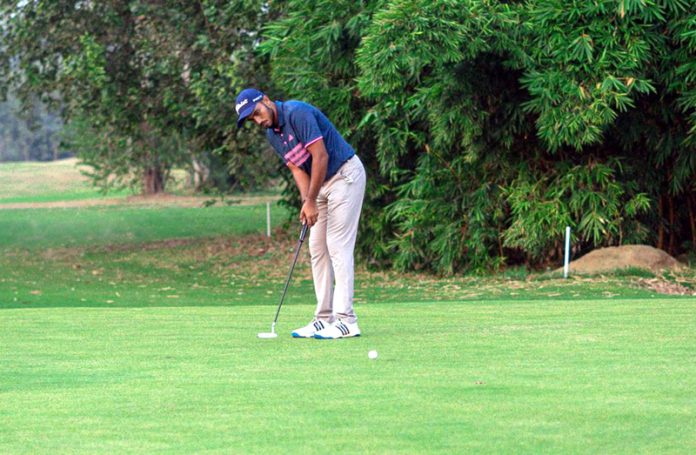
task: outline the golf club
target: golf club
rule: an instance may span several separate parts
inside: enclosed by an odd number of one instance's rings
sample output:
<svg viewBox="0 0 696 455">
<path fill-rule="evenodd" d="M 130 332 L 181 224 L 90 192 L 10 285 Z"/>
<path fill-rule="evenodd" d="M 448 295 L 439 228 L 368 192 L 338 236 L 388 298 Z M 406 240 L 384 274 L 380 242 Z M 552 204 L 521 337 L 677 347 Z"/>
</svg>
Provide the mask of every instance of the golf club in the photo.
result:
<svg viewBox="0 0 696 455">
<path fill-rule="evenodd" d="M 307 224 L 303 224 L 298 242 L 296 248 L 295 254 L 281 297 L 270 332 L 257 333 L 259 338 L 275 338 L 279 335 L 274 331 L 284 299 L 298 258 L 301 247 L 306 235 L 308 227 Z"/>
</svg>

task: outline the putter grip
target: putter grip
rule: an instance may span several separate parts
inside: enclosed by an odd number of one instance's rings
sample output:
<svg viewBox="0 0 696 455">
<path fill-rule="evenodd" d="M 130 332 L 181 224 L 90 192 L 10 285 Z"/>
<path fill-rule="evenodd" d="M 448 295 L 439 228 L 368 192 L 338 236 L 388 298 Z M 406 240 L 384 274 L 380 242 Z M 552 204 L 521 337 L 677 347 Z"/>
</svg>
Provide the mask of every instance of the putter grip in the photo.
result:
<svg viewBox="0 0 696 455">
<path fill-rule="evenodd" d="M 303 224 L 301 231 L 299 240 L 300 242 L 304 241 L 308 229 L 308 225 L 307 224 Z"/>
</svg>

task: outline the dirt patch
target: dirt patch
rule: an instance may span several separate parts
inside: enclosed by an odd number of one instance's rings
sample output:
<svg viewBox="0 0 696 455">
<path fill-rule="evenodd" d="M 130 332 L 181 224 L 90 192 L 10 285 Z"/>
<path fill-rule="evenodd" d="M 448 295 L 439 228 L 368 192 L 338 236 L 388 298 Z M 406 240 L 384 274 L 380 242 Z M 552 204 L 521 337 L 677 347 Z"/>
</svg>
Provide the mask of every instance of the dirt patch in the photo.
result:
<svg viewBox="0 0 696 455">
<path fill-rule="evenodd" d="M 238 238 L 223 236 L 208 238 L 179 238 L 137 243 L 114 244 L 97 246 L 49 248 L 41 251 L 38 255 L 42 260 L 79 264 L 87 254 L 116 254 L 110 258 L 114 262 L 134 262 L 163 269 L 179 270 L 184 262 L 187 268 L 190 264 L 208 264 L 218 275 L 223 276 L 242 271 L 246 274 L 272 276 L 284 276 L 294 253 L 297 242 L 295 236 L 286 232 L 281 228 L 275 228 L 271 239 L 259 234 L 253 234 Z M 302 252 L 304 265 L 298 264 L 298 270 L 309 265 L 308 249 L 305 244 Z M 27 256 L 29 252 L 14 251 L 13 254 Z"/>
<path fill-rule="evenodd" d="M 576 260 L 571 262 L 569 268 L 571 273 L 591 274 L 608 273 L 634 268 L 648 270 L 654 273 L 658 273 L 664 270 L 678 270 L 683 267 L 678 261 L 664 251 L 645 245 L 623 245 L 625 246 L 603 248 L 595 250 Z M 559 268 L 557 272 L 562 272 L 563 268 Z"/>
<path fill-rule="evenodd" d="M 660 294 L 675 295 L 696 295 L 696 291 L 685 286 L 679 283 L 667 281 L 661 278 L 654 278 L 650 279 L 638 279 L 638 286 L 649 289 Z"/>
<path fill-rule="evenodd" d="M 270 239 L 258 234 L 242 236 L 187 239 L 172 239 L 134 244 L 118 244 L 94 247 L 53 248 L 39 252 L 11 251 L 4 255 L 8 263 L 29 262 L 43 268 L 50 263 L 63 266 L 76 278 L 110 281 L 140 286 L 176 282 L 184 287 L 217 286 L 224 292 L 230 288 L 253 289 L 267 288 L 270 295 L 285 282 L 297 243 L 296 232 L 277 228 Z M 669 295 L 696 296 L 696 275 L 692 269 L 659 273 L 648 277 L 644 274 L 613 275 L 609 274 L 586 275 L 574 274 L 567 280 L 530 276 L 520 279 L 513 279 L 497 276 L 484 277 L 462 276 L 443 278 L 425 274 L 396 272 L 391 270 L 375 271 L 358 264 L 356 271 L 356 301 L 364 303 L 377 301 L 460 300 L 562 298 L 609 298 L 628 295 L 645 295 L 649 292 Z M 293 278 L 294 282 L 312 282 L 308 247 L 304 245 Z M 141 275 L 140 270 L 150 271 Z"/>
<path fill-rule="evenodd" d="M 267 202 L 275 202 L 280 198 L 276 196 L 242 196 L 223 199 L 203 196 L 180 196 L 168 194 L 150 196 L 135 196 L 116 198 L 107 198 L 66 201 L 19 203 L 0 203 L 0 209 L 68 208 L 79 208 L 113 206 L 152 207 L 196 207 L 234 205 L 258 205 Z"/>
</svg>

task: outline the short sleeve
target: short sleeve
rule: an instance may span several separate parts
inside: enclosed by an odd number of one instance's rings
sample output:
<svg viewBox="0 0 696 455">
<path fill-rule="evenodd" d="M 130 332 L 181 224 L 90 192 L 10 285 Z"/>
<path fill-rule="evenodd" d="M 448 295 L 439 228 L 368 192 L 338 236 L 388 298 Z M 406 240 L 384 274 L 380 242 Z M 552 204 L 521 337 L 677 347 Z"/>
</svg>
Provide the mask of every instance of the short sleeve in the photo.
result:
<svg viewBox="0 0 696 455">
<path fill-rule="evenodd" d="M 289 121 L 299 141 L 306 147 L 317 141 L 323 137 L 316 119 L 312 112 L 308 109 L 297 109 L 290 114 Z"/>
</svg>

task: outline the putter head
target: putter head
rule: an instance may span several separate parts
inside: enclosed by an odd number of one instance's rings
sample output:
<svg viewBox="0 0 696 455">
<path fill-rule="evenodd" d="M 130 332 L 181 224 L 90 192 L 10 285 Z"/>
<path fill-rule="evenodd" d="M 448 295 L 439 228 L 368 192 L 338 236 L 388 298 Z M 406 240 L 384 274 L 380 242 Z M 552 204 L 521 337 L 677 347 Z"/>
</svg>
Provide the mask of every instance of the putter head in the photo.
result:
<svg viewBox="0 0 696 455">
<path fill-rule="evenodd" d="M 273 323 L 271 332 L 266 332 L 258 333 L 257 336 L 258 338 L 267 339 L 273 338 L 277 338 L 278 335 L 275 331 L 275 323 Z"/>
</svg>

